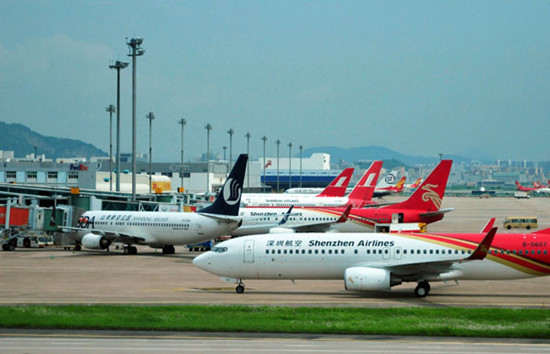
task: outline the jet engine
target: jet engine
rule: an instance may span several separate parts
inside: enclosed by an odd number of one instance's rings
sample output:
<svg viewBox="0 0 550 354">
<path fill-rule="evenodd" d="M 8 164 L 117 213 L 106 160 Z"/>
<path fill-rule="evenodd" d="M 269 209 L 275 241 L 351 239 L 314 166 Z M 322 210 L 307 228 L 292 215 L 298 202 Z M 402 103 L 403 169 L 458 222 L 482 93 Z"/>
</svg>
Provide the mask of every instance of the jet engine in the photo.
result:
<svg viewBox="0 0 550 354">
<path fill-rule="evenodd" d="M 84 235 L 81 240 L 82 245 L 87 248 L 92 249 L 106 249 L 110 246 L 111 242 L 111 241 L 107 239 L 102 236 L 93 234 L 94 233 L 91 233 Z"/>
<path fill-rule="evenodd" d="M 345 270 L 345 275 L 344 279 L 345 283 L 345 289 L 352 291 L 372 291 L 389 290 L 392 286 L 401 284 L 401 280 L 397 279 L 394 279 L 389 271 L 385 269 L 366 267 L 353 267 Z"/>
</svg>

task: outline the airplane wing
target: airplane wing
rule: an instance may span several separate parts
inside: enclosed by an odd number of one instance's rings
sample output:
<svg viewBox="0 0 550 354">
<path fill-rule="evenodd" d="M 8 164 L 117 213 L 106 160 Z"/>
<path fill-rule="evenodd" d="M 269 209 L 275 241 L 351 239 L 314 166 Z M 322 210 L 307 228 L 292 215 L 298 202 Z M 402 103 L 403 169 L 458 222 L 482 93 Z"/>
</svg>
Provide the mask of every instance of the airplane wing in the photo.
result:
<svg viewBox="0 0 550 354">
<path fill-rule="evenodd" d="M 348 205 L 345 210 L 340 216 L 337 220 L 322 220 L 312 221 L 306 224 L 286 226 L 283 226 L 284 228 L 292 230 L 296 232 L 324 232 L 328 230 L 333 224 L 346 222 L 349 216 L 352 206 Z"/>
<path fill-rule="evenodd" d="M 203 213 L 199 211 L 197 211 L 197 214 L 199 214 L 203 216 L 218 220 L 227 221 L 240 222 L 242 219 L 242 217 L 237 216 L 223 215 L 219 214 Z"/>
<path fill-rule="evenodd" d="M 128 244 L 141 243 L 145 242 L 147 240 L 141 235 L 124 232 L 122 233 L 99 229 L 96 228 L 92 229 L 86 229 L 75 227 L 68 227 L 64 226 L 59 228 L 63 232 L 68 232 L 64 230 L 69 230 L 69 232 L 74 232 L 89 233 L 101 236 L 113 242 L 119 242 Z"/>
<path fill-rule="evenodd" d="M 447 208 L 446 209 L 442 209 L 435 211 L 422 213 L 421 212 L 420 217 L 429 217 L 441 215 L 443 214 L 454 210 L 454 208 Z"/>
<path fill-rule="evenodd" d="M 392 265 L 387 265 L 380 267 L 388 270 L 405 281 L 432 280 L 449 280 L 456 279 L 463 275 L 458 264 L 465 262 L 484 259 L 487 255 L 491 246 L 493 240 L 496 234 L 497 228 L 493 227 L 486 235 L 473 251 L 467 253 L 467 257 L 457 257 L 453 259 L 448 259 L 439 261 L 427 262 L 405 263 L 397 261 Z M 368 265 L 366 264 L 362 266 L 376 267 L 376 265 Z"/>
</svg>

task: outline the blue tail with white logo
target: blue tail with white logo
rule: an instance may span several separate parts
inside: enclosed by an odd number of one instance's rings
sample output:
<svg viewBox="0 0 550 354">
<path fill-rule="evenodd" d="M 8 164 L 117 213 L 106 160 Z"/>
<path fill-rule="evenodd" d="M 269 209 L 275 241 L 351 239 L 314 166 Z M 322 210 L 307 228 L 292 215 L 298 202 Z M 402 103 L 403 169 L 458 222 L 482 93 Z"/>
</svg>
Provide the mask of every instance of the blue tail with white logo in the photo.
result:
<svg viewBox="0 0 550 354">
<path fill-rule="evenodd" d="M 225 183 L 214 202 L 209 206 L 202 209 L 198 212 L 203 213 L 219 215 L 238 216 L 244 181 L 244 178 L 247 164 L 248 156 L 247 154 L 240 154 Z"/>
</svg>

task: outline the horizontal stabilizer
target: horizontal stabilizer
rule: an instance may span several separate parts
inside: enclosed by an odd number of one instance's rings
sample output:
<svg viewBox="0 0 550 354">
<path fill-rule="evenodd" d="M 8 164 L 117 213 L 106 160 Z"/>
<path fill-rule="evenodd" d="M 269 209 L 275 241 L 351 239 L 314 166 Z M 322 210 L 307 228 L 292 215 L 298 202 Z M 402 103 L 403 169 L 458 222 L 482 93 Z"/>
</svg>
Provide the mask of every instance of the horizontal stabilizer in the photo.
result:
<svg viewBox="0 0 550 354">
<path fill-rule="evenodd" d="M 442 209 L 435 211 L 422 213 L 421 212 L 420 217 L 429 217 L 441 215 L 454 210 L 454 208 L 448 208 L 444 209 Z"/>
</svg>

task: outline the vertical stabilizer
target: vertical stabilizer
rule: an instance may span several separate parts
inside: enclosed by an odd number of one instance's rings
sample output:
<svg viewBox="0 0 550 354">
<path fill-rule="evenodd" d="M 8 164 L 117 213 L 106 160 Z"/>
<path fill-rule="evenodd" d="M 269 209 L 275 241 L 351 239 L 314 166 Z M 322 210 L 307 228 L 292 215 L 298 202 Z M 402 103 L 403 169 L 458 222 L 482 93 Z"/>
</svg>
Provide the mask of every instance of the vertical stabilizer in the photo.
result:
<svg viewBox="0 0 550 354">
<path fill-rule="evenodd" d="M 214 202 L 209 206 L 200 210 L 200 213 L 204 213 L 222 215 L 237 216 L 239 210 L 246 167 L 248 158 L 248 154 L 240 154 L 225 183 Z"/>
<path fill-rule="evenodd" d="M 321 193 L 316 196 L 318 197 L 343 197 L 349 184 L 353 174 L 354 168 L 347 168 L 342 171 L 340 175 L 335 178 Z"/>
<path fill-rule="evenodd" d="M 425 180 L 408 199 L 400 203 L 394 204 L 387 207 L 394 209 L 416 209 L 428 211 L 436 211 L 440 209 L 448 180 L 452 164 L 452 160 L 442 160 Z"/>
<path fill-rule="evenodd" d="M 381 161 L 374 161 L 348 196 L 348 201 L 346 205 L 351 205 L 356 208 L 360 208 L 370 201 L 371 201 L 377 181 L 378 180 L 383 162 Z"/>
</svg>

